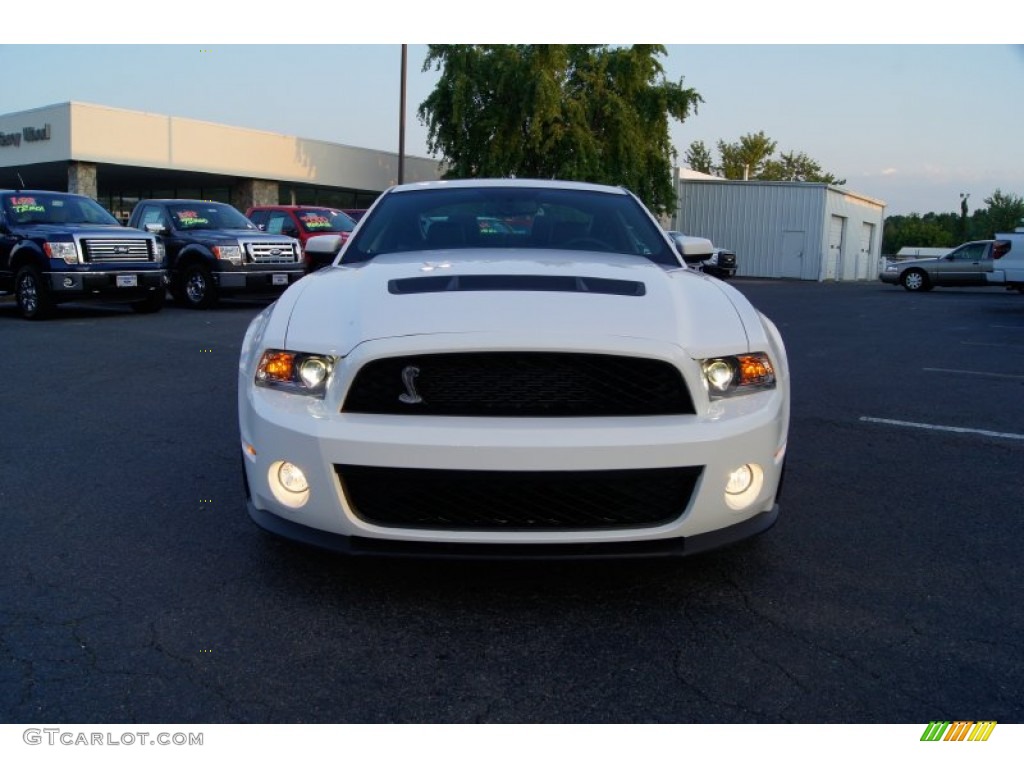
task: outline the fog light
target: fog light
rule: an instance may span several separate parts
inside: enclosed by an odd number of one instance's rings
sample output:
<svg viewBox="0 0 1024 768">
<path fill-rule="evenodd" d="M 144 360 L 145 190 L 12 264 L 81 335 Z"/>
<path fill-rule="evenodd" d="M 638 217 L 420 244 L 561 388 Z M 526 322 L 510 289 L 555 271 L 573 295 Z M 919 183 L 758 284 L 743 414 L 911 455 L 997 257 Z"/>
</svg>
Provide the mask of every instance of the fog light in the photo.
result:
<svg viewBox="0 0 1024 768">
<path fill-rule="evenodd" d="M 287 461 L 278 461 L 271 464 L 268 473 L 268 482 L 271 491 L 277 501 L 286 506 L 295 509 L 302 507 L 309 499 L 309 486 L 305 475 L 299 467 Z"/>
<path fill-rule="evenodd" d="M 733 510 L 740 511 L 745 509 L 755 502 L 763 486 L 764 476 L 762 468 L 757 464 L 744 464 L 730 471 L 726 480 L 724 498 L 727 505 Z"/>
<path fill-rule="evenodd" d="M 282 462 L 278 469 L 278 478 L 282 486 L 291 493 L 300 494 L 308 490 L 308 485 L 304 473 L 296 466 L 288 462 Z"/>
<path fill-rule="evenodd" d="M 748 489 L 753 481 L 753 473 L 750 466 L 745 464 L 730 473 L 726 486 L 726 493 L 732 495 L 737 495 L 742 493 Z"/>
</svg>

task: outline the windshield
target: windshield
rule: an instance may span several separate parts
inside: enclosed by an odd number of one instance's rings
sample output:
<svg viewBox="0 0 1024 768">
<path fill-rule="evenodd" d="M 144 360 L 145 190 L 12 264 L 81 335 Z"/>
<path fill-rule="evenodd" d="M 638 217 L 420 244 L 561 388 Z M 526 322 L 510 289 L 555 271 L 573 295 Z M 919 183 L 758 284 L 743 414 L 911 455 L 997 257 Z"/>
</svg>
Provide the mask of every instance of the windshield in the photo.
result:
<svg viewBox="0 0 1024 768">
<path fill-rule="evenodd" d="M 638 256 L 666 266 L 679 267 L 680 262 L 659 228 L 643 207 L 630 195 L 589 190 L 492 186 L 438 188 L 397 192 L 385 196 L 368 216 L 342 259 L 343 264 L 363 262 L 385 253 L 472 248 L 497 248 L 526 250 L 555 249 L 605 252 Z"/>
<path fill-rule="evenodd" d="M 355 225 L 355 221 L 343 212 L 337 210 L 325 208 L 321 209 L 302 209 L 297 212 L 297 216 L 302 227 L 305 231 L 314 234 L 319 234 L 333 232 L 351 232 Z"/>
<path fill-rule="evenodd" d="M 173 227 L 178 230 L 257 229 L 255 225 L 233 207 L 225 204 L 193 201 L 179 204 L 172 204 L 168 206 L 173 222 Z"/>
<path fill-rule="evenodd" d="M 72 195 L 37 193 L 16 193 L 3 196 L 3 208 L 10 221 L 17 224 L 83 224 L 109 226 L 121 226 L 117 220 L 94 200 L 84 197 Z"/>
</svg>

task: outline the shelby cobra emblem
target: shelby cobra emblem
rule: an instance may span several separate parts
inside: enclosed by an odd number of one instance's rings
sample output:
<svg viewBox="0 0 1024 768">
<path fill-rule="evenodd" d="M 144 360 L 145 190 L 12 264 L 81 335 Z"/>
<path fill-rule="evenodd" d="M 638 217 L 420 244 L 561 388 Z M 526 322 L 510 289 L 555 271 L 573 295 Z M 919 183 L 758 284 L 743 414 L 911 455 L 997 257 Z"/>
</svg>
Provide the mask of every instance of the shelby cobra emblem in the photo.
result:
<svg viewBox="0 0 1024 768">
<path fill-rule="evenodd" d="M 415 381 L 420 372 L 418 367 L 410 365 L 405 367 L 402 372 L 402 380 L 406 391 L 399 396 L 399 400 L 403 403 L 408 404 L 419 404 L 424 402 L 422 398 L 417 392 L 415 385 Z"/>
</svg>

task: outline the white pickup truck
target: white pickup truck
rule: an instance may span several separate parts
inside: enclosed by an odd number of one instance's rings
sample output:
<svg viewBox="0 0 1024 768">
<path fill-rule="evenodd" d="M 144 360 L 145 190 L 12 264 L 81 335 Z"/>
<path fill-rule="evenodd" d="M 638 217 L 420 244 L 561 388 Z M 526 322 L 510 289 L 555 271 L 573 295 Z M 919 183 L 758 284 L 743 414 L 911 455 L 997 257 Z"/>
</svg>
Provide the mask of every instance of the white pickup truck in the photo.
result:
<svg viewBox="0 0 1024 768">
<path fill-rule="evenodd" d="M 1024 226 L 1011 233 L 998 233 L 993 240 L 983 240 L 966 243 L 954 249 L 944 256 L 887 262 L 878 277 L 882 282 L 902 286 L 909 291 L 927 291 L 940 286 L 1002 286 L 1024 292 Z"/>
<path fill-rule="evenodd" d="M 997 234 L 996 239 L 1009 242 L 1009 248 L 1005 250 L 991 262 L 991 271 L 986 273 L 989 284 L 1004 285 L 1009 289 L 1016 289 L 1024 294 L 1024 227 L 1019 227 L 1012 233 L 1005 233 Z"/>
</svg>

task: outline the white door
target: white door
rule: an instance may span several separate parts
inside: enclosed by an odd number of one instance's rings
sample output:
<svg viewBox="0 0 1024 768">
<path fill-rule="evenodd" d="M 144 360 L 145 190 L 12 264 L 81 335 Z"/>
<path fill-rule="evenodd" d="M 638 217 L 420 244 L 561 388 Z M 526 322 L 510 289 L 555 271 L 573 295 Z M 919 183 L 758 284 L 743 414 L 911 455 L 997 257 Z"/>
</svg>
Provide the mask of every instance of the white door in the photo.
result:
<svg viewBox="0 0 1024 768">
<path fill-rule="evenodd" d="M 857 260 L 857 278 L 863 280 L 873 279 L 877 276 L 873 273 L 877 271 L 877 265 L 874 265 L 872 256 L 874 232 L 875 226 L 871 223 L 865 222 L 862 223 L 860 247 Z"/>
<path fill-rule="evenodd" d="M 830 223 L 828 246 L 825 262 L 823 280 L 836 280 L 841 273 L 842 259 L 841 249 L 846 221 L 844 217 L 832 215 Z"/>
<path fill-rule="evenodd" d="M 805 231 L 785 230 L 783 234 L 781 253 L 781 262 L 779 266 L 779 273 L 781 277 L 799 279 L 803 277 L 803 268 L 805 241 Z"/>
</svg>

